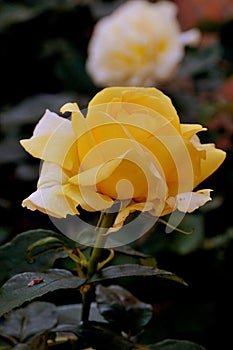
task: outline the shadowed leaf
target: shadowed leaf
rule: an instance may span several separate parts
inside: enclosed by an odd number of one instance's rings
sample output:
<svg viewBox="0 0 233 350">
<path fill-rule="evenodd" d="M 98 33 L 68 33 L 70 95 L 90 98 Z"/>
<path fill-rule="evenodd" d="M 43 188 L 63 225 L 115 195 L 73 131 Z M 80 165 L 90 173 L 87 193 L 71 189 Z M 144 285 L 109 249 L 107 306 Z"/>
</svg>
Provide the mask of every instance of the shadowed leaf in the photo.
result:
<svg viewBox="0 0 233 350">
<path fill-rule="evenodd" d="M 168 340 L 163 341 L 158 343 L 154 345 L 148 345 L 148 349 L 151 350 L 205 350 L 203 347 L 197 344 L 193 343 L 189 341 L 177 340 L 168 339 Z"/>
<path fill-rule="evenodd" d="M 147 323 L 151 320 L 153 312 L 151 305 L 140 301 L 128 291 L 121 287 L 116 285 L 112 285 L 106 288 L 100 285 L 98 285 L 96 289 L 96 299 L 100 312 L 107 321 L 112 324 L 118 329 L 125 332 L 127 334 L 131 334 L 131 335 L 139 333 Z"/>
<path fill-rule="evenodd" d="M 0 290 L 0 316 L 23 304 L 25 301 L 29 301 L 33 299 L 41 296 L 49 292 L 59 289 L 73 288 L 77 288 L 81 286 L 85 281 L 85 279 L 74 276 L 69 272 L 65 270 L 51 269 L 44 273 L 38 272 L 27 272 L 14 276 L 3 285 Z M 34 284 L 34 286 L 32 282 L 39 279 L 40 283 Z M 30 282 L 32 285 L 30 286 Z"/>
<path fill-rule="evenodd" d="M 87 347 L 92 347 L 96 350 L 131 350 L 135 349 L 132 343 L 118 334 L 109 329 L 107 325 L 101 323 L 89 322 L 86 324 L 78 327 L 75 332 L 79 338 L 84 340 Z"/>
<path fill-rule="evenodd" d="M 52 328 L 57 322 L 57 314 L 55 305 L 50 303 L 44 302 L 35 302 L 30 304 L 26 307 L 13 311 L 8 315 L 3 318 L 0 322 L 0 333 L 6 335 L 11 336 L 19 340 L 19 342 L 24 342 L 28 340 L 36 335 L 42 334 Z"/>
<path fill-rule="evenodd" d="M 27 231 L 17 235 L 13 240 L 5 244 L 0 247 L 0 285 L 6 281 L 13 276 L 21 272 L 42 271 L 46 270 L 52 267 L 56 259 L 66 256 L 62 247 L 62 243 L 67 244 L 69 247 L 73 242 L 63 235 L 52 231 L 39 229 L 37 230 L 33 230 Z M 30 246 L 36 244 L 36 242 L 42 239 L 46 239 L 47 237 L 51 237 L 58 238 L 61 242 L 53 245 L 49 245 L 49 249 L 43 247 L 39 249 L 35 249 L 33 253 L 35 257 L 33 263 L 29 263 L 26 259 L 26 252 Z"/>
<path fill-rule="evenodd" d="M 170 279 L 181 283 L 185 285 L 187 285 L 185 281 L 181 278 L 174 274 L 174 273 L 163 270 L 149 266 L 143 266 L 135 264 L 123 264 L 125 265 L 120 265 L 112 266 L 104 268 L 99 272 L 92 276 L 90 280 L 87 282 L 100 282 L 104 280 L 109 280 L 117 278 L 128 277 L 157 277 Z"/>
</svg>

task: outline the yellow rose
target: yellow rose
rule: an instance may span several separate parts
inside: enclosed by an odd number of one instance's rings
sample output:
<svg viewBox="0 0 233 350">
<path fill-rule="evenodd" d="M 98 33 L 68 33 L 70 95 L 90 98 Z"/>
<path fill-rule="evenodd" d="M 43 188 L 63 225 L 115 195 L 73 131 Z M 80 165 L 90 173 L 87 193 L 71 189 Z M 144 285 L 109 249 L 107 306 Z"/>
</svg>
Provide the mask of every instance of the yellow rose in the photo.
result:
<svg viewBox="0 0 233 350">
<path fill-rule="evenodd" d="M 173 3 L 169 1 L 161 1 L 153 3 L 143 0 L 130 0 L 120 6 L 110 15 L 99 20 L 96 25 L 89 43 L 86 68 L 89 75 L 97 86 L 112 86 L 116 85 L 127 86 L 153 86 L 156 84 L 170 80 L 175 73 L 177 67 L 184 55 L 184 49 L 185 45 L 196 45 L 199 41 L 200 37 L 200 33 L 196 28 L 182 33 L 177 17 L 177 6 Z"/>
<path fill-rule="evenodd" d="M 134 211 L 145 211 L 157 217 L 170 213 L 177 209 L 183 212 L 191 212 L 210 199 L 210 190 L 204 190 L 192 192 L 194 188 L 216 170 L 225 159 L 225 152 L 215 148 L 213 144 L 201 144 L 196 133 L 205 129 L 200 124 L 181 124 L 178 116 L 169 98 L 156 88 L 116 87 L 103 89 L 90 101 L 85 118 L 75 103 L 68 103 L 61 108 L 62 113 L 67 111 L 71 112 L 71 121 L 47 110 L 35 128 L 33 136 L 29 139 L 21 141 L 22 146 L 32 155 L 43 160 L 37 191 L 23 201 L 23 205 L 32 210 L 37 209 L 54 217 L 63 218 L 69 215 L 79 214 L 78 210 L 79 206 L 88 211 L 100 211 L 111 207 L 116 200 L 120 201 L 121 207 L 116 223 L 116 227 L 121 226 L 127 216 Z"/>
</svg>

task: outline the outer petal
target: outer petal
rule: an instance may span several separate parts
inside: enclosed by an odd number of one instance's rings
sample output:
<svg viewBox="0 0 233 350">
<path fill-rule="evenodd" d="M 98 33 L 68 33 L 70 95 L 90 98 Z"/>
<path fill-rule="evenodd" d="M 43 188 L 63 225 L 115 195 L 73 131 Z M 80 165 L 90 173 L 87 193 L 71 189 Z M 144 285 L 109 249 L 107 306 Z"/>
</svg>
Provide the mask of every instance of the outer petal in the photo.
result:
<svg viewBox="0 0 233 350">
<path fill-rule="evenodd" d="M 206 202 L 211 200 L 210 193 L 213 190 L 206 189 L 204 190 L 200 190 L 196 192 L 187 192 L 178 194 L 174 199 L 170 197 L 167 201 L 170 206 L 173 207 L 173 210 L 177 209 L 182 212 L 186 213 L 186 212 L 190 213 L 197 209 L 201 206 L 205 204 Z"/>
<path fill-rule="evenodd" d="M 219 167 L 223 162 L 226 156 L 225 152 L 219 149 L 216 149 L 214 144 L 201 144 L 198 137 L 194 135 L 191 140 L 192 143 L 197 150 L 201 151 L 205 151 L 205 158 L 201 159 L 200 168 L 200 173 L 198 177 L 195 182 L 194 187 L 195 187 L 208 177 L 218 169 Z"/>
<path fill-rule="evenodd" d="M 40 178 L 38 182 L 38 187 L 37 191 L 33 193 L 27 198 L 23 201 L 22 206 L 32 210 L 38 210 L 49 215 L 59 218 L 65 218 L 68 214 L 73 215 L 78 214 L 76 207 L 79 203 L 75 203 L 70 200 L 67 196 L 64 185 L 68 182 L 68 176 L 64 173 L 60 167 L 55 164 L 44 162 L 42 168 Z"/>
<path fill-rule="evenodd" d="M 181 130 L 184 137 L 190 140 L 190 142 L 186 144 L 189 149 L 193 164 L 193 167 L 195 175 L 194 188 L 214 172 L 222 163 L 226 157 L 226 153 L 223 151 L 215 148 L 214 144 L 201 144 L 201 143 L 196 133 L 200 131 L 206 131 L 207 129 L 198 124 L 181 124 Z"/>
<path fill-rule="evenodd" d="M 208 128 L 204 128 L 202 125 L 198 124 L 180 124 L 181 130 L 182 135 L 188 139 L 190 139 L 197 133 L 201 131 L 206 131 L 207 129 Z"/>
<path fill-rule="evenodd" d="M 35 157 L 46 161 L 55 163 L 67 169 L 71 169 L 73 167 L 74 159 L 77 161 L 77 157 L 75 144 L 76 138 L 70 121 L 61 117 L 56 114 L 47 110 L 37 125 L 34 131 L 33 136 L 29 139 L 19 141 L 26 150 L 28 152 Z"/>
<path fill-rule="evenodd" d="M 68 214 L 73 215 L 78 214 L 78 210 L 74 206 L 64 194 L 60 185 L 55 185 L 49 188 L 40 188 L 32 194 L 22 202 L 22 206 L 34 211 L 34 210 L 38 210 L 46 214 L 59 218 L 65 218 Z"/>
</svg>

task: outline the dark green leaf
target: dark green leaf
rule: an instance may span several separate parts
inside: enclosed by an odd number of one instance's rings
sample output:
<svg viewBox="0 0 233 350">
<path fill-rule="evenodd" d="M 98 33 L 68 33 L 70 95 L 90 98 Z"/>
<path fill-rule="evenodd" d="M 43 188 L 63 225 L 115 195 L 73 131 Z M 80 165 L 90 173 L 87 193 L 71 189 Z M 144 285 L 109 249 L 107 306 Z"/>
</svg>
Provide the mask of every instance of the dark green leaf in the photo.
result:
<svg viewBox="0 0 233 350">
<path fill-rule="evenodd" d="M 85 281 L 85 279 L 74 276 L 68 271 L 64 270 L 55 269 L 51 269 L 44 273 L 38 272 L 27 272 L 14 276 L 3 285 L 0 290 L 0 316 L 23 304 L 25 302 L 41 296 L 49 292 L 59 289 L 73 288 L 77 288 L 81 286 Z M 35 280 L 39 280 L 41 279 L 40 283 L 30 286 L 28 285 Z"/>
<path fill-rule="evenodd" d="M 32 339 L 26 344 L 24 345 L 29 345 L 29 350 L 47 350 L 49 349 L 48 344 L 48 334 L 46 333 L 40 335 L 35 337 Z M 18 344 L 16 348 L 13 349 L 20 350 L 22 349 L 17 347 L 22 344 Z M 25 350 L 27 350 L 26 347 Z"/>
<path fill-rule="evenodd" d="M 20 342 L 25 342 L 36 335 L 42 334 L 50 329 L 56 325 L 57 321 L 57 317 L 56 306 L 53 304 L 45 302 L 35 302 L 30 304 L 26 307 L 13 311 L 0 320 L 0 333 L 6 335 L 11 336 L 15 338 Z"/>
<path fill-rule="evenodd" d="M 49 249 L 46 249 L 46 247 L 38 248 L 33 251 L 35 258 L 33 263 L 29 263 L 26 259 L 26 253 L 29 246 L 35 244 L 38 240 L 45 239 L 48 237 L 52 237 L 57 238 L 62 242 L 68 246 L 70 246 L 75 243 L 63 235 L 52 231 L 39 229 L 37 230 L 32 230 L 19 234 L 11 241 L 5 244 L 0 247 L 0 285 L 6 281 L 13 276 L 19 273 L 27 271 L 27 272 L 36 271 L 43 271 L 52 267 L 56 259 L 66 256 L 63 249 L 62 244 L 54 244 L 53 246 L 49 245 Z"/>
<path fill-rule="evenodd" d="M 144 258 L 148 258 L 149 256 L 132 248 L 128 246 L 121 246 L 119 247 L 115 247 L 114 250 L 116 253 L 119 253 L 135 257 L 142 258 L 142 259 Z"/>
<path fill-rule="evenodd" d="M 171 272 L 148 266 L 143 266 L 135 264 L 127 264 L 123 265 L 120 265 L 112 266 L 104 268 L 99 272 L 92 276 L 92 278 L 88 281 L 91 282 L 100 282 L 104 280 L 110 280 L 115 278 L 130 277 L 160 277 L 170 279 L 181 283 L 185 285 L 187 285 L 185 281 Z"/>
<path fill-rule="evenodd" d="M 199 345 L 189 341 L 177 340 L 167 339 L 169 340 L 165 340 L 154 345 L 147 345 L 148 349 L 153 350 L 206 350 L 201 346 Z"/>
<path fill-rule="evenodd" d="M 107 321 L 112 324 L 118 329 L 132 335 L 139 333 L 143 328 L 151 319 L 153 311 L 151 305 L 141 302 L 128 291 L 121 287 L 116 285 L 113 285 L 106 288 L 100 285 L 98 285 L 96 289 L 96 299 L 100 312 Z"/>
<path fill-rule="evenodd" d="M 119 247 L 115 247 L 114 250 L 115 254 L 113 260 L 111 260 L 111 265 L 130 264 L 138 264 L 156 267 L 157 263 L 155 258 L 138 251 L 128 246 L 123 246 Z"/>
<path fill-rule="evenodd" d="M 17 350 L 32 350 L 31 346 L 28 344 L 18 344 L 12 349 Z"/>
<path fill-rule="evenodd" d="M 58 319 L 58 324 L 61 325 L 67 324 L 71 325 L 75 325 L 77 326 L 81 320 L 81 318 L 82 304 L 77 304 L 73 305 L 65 305 L 59 306 L 57 307 Z M 96 303 L 92 303 L 91 306 L 89 318 L 90 321 L 103 322 L 105 322 L 104 318 L 101 315 L 98 310 L 97 305 Z"/>
<path fill-rule="evenodd" d="M 118 334 L 109 329 L 107 325 L 99 323 L 92 322 L 88 322 L 88 323 L 78 327 L 75 332 L 78 337 L 84 341 L 87 347 L 92 347 L 96 350 L 129 350 L 134 349 L 133 344 Z"/>
</svg>

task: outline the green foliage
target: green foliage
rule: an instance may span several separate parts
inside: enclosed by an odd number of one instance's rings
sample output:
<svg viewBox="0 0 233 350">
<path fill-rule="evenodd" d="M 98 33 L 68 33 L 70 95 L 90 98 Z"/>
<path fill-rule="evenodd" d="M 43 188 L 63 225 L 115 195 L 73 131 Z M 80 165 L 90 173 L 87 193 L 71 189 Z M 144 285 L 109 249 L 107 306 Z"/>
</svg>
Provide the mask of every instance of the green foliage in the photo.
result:
<svg viewBox="0 0 233 350">
<path fill-rule="evenodd" d="M 45 272 L 26 272 L 16 275 L 10 279 L 1 287 L 0 292 L 0 315 L 2 315 L 21 305 L 25 302 L 40 297 L 45 294 L 53 291 L 58 289 L 77 288 L 84 284 L 85 279 L 74 276 L 68 271 L 59 269 L 52 269 Z M 32 284 L 34 280 L 36 284 Z M 37 281 L 40 283 L 36 283 Z"/>
<path fill-rule="evenodd" d="M 104 324 L 100 324 L 92 322 L 82 325 L 76 329 L 76 333 L 79 338 L 84 341 L 85 346 L 90 346 L 98 350 L 120 350 L 118 349 L 124 350 L 128 350 L 135 349 L 131 342 L 112 330 Z"/>
<path fill-rule="evenodd" d="M 66 305 L 57 306 L 56 311 L 57 309 L 58 319 L 58 324 L 67 326 L 68 325 L 73 325 L 74 327 L 78 327 L 77 326 L 81 321 L 82 304 L 75 304 L 69 305 L 70 304 Z M 93 302 L 91 305 L 90 314 L 89 320 L 91 321 L 103 323 L 106 322 L 102 315 L 100 313 L 98 308 L 97 303 Z"/>
<path fill-rule="evenodd" d="M 56 307 L 53 304 L 44 302 L 35 302 L 28 305 L 24 308 L 19 309 L 11 313 L 0 321 L 0 338 L 3 337 L 16 343 L 30 343 L 34 337 L 38 337 L 46 333 L 56 325 L 57 321 Z"/>
<path fill-rule="evenodd" d="M 172 340 L 168 339 L 170 340 L 166 340 L 154 345 L 150 345 L 149 344 L 148 349 L 153 350 L 203 350 L 205 349 L 201 346 L 193 343 L 189 341 Z"/>
<path fill-rule="evenodd" d="M 75 243 L 63 235 L 52 231 L 39 229 L 37 230 L 32 230 L 19 234 L 13 238 L 13 240 L 1 246 L 0 247 L 0 285 L 11 277 L 19 273 L 27 271 L 27 272 L 40 271 L 53 267 L 55 260 L 59 258 L 66 257 L 66 254 L 64 253 L 63 244 L 73 247 Z M 38 242 L 44 239 L 48 239 L 50 237 L 57 239 L 44 247 L 41 243 L 39 246 Z"/>
<path fill-rule="evenodd" d="M 79 263 L 79 254 L 87 259 L 91 252 L 89 247 L 82 247 L 62 234 L 47 230 L 31 230 L 18 235 L 11 241 L 0 247 L 0 256 L 3 262 L 2 270 L 3 274 L 3 281 L 10 277 L 3 285 L 0 290 L 0 315 L 5 315 L 14 309 L 34 299 L 41 298 L 48 293 L 59 290 L 71 289 L 75 290 L 89 287 L 94 288 L 96 304 L 92 304 L 88 324 L 79 324 L 82 317 L 82 308 L 80 304 L 72 306 L 65 305 L 55 308 L 49 304 L 31 303 L 25 308 L 14 310 L 0 322 L 0 334 L 3 339 L 1 344 L 13 343 L 15 347 L 30 348 L 46 349 L 49 338 L 53 333 L 57 337 L 59 332 L 67 332 L 73 334 L 74 341 L 79 343 L 80 349 L 86 346 L 92 346 L 97 350 L 104 343 L 113 349 L 120 345 L 122 349 L 136 349 L 144 346 L 133 342 L 139 336 L 153 316 L 153 309 L 151 305 L 139 300 L 128 291 L 117 285 L 106 287 L 98 284 L 131 277 L 143 279 L 145 286 L 148 278 L 152 279 L 159 278 L 168 279 L 186 285 L 185 281 L 173 273 L 158 268 L 156 260 L 152 257 L 126 246 L 116 248 L 112 265 L 103 267 L 88 280 L 76 276 Z M 48 323 L 42 323 L 40 327 L 36 325 L 42 321 L 37 313 L 46 318 Z M 55 268 L 56 264 L 66 266 L 65 270 Z M 128 335 L 129 340 L 121 336 L 121 332 Z M 11 255 L 15 258 L 11 260 L 6 258 Z M 21 320 L 28 320 L 28 324 Z M 16 249 L 18 254 L 14 256 Z M 9 334 L 11 328 L 13 334 Z M 92 341 L 89 341 L 90 333 Z M 68 258 L 65 252 L 69 254 Z"/>
<path fill-rule="evenodd" d="M 93 283 L 94 282 L 99 282 L 118 278 L 127 277 L 159 277 L 173 280 L 181 283 L 185 285 L 187 284 L 181 278 L 170 272 L 149 266 L 143 266 L 135 264 L 125 264 L 123 265 L 111 266 L 104 268 L 98 273 L 94 274 L 89 281 L 89 282 Z"/>
<path fill-rule="evenodd" d="M 98 307 L 100 311 L 110 322 L 108 325 L 97 309 L 97 304 L 93 303 L 91 307 L 90 320 L 87 324 L 79 324 L 81 317 L 81 304 L 56 306 L 54 304 L 46 302 L 33 302 L 22 308 L 13 311 L 0 319 L 0 349 L 6 349 L 19 348 L 26 349 L 38 349 L 42 350 L 47 348 L 47 340 L 51 344 L 55 345 L 60 342 L 60 335 L 64 334 L 61 341 L 68 345 L 71 338 L 76 342 L 78 349 L 83 349 L 87 346 L 93 346 L 94 349 L 135 349 L 148 350 L 152 349 L 171 350 L 204 350 L 204 348 L 198 345 L 188 341 L 172 340 L 167 340 L 151 345 L 143 345 L 136 343 L 128 338 L 122 337 L 120 330 L 126 331 L 137 331 L 141 332 L 143 328 L 150 320 L 152 316 L 152 309 L 150 305 L 141 302 L 130 293 L 119 286 L 113 286 L 106 288 L 100 286 L 97 295 Z"/>
<path fill-rule="evenodd" d="M 72 337 L 76 339 L 75 334 L 75 330 L 81 319 L 81 304 L 66 305 L 58 306 L 52 303 L 38 301 L 26 305 L 26 306 L 13 311 L 1 318 L 0 319 L 0 349 L 3 350 L 19 347 L 33 349 L 40 349 L 42 350 L 47 348 L 47 341 L 51 338 L 51 343 L 55 342 L 56 337 L 60 338 L 60 334 L 67 334 L 67 341 Z M 105 322 L 103 318 L 98 311 L 97 306 L 94 302 L 91 307 L 90 317 L 90 321 L 95 322 Z M 63 343 L 66 341 L 66 337 L 64 337 Z"/>
<path fill-rule="evenodd" d="M 141 332 L 142 330 L 151 319 L 153 314 L 152 306 L 148 304 L 141 302 L 128 291 L 117 285 L 112 285 L 106 288 L 100 285 L 98 285 L 96 289 L 96 300 L 101 314 L 108 322 L 114 326 L 114 328 L 127 334 L 134 335 Z"/>
</svg>

